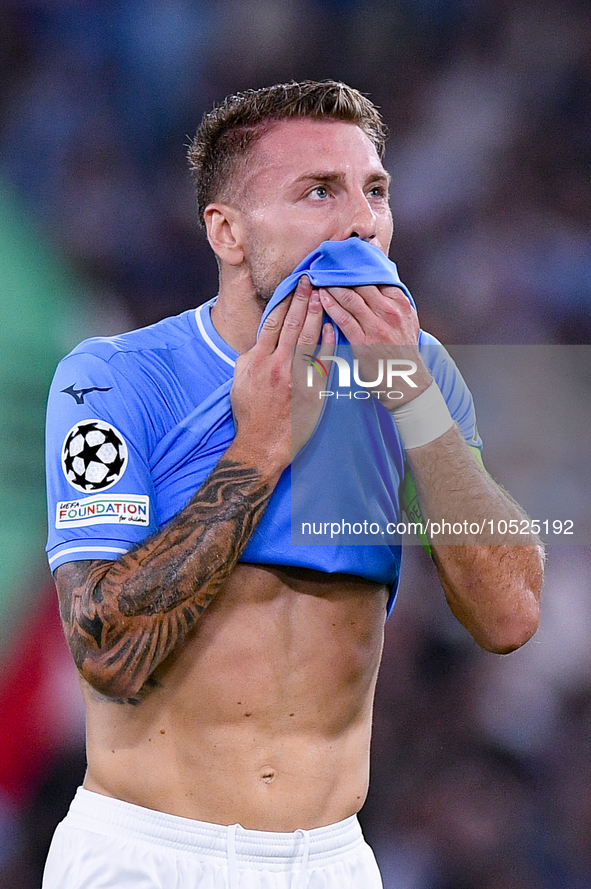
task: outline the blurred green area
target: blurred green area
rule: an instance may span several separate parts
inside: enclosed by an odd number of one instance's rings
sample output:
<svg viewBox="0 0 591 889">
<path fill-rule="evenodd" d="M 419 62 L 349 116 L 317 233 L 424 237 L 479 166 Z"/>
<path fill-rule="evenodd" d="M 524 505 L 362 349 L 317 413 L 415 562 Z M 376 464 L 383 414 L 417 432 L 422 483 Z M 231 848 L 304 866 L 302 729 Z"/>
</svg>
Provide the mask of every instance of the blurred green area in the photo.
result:
<svg viewBox="0 0 591 889">
<path fill-rule="evenodd" d="M 43 579 L 49 577 L 44 552 L 47 525 L 46 517 L 44 469 L 44 427 L 47 392 L 57 363 L 88 331 L 82 285 L 59 261 L 7 188 L 0 182 L 0 531 L 0 654 L 6 646 L 20 615 L 31 603 Z"/>
</svg>

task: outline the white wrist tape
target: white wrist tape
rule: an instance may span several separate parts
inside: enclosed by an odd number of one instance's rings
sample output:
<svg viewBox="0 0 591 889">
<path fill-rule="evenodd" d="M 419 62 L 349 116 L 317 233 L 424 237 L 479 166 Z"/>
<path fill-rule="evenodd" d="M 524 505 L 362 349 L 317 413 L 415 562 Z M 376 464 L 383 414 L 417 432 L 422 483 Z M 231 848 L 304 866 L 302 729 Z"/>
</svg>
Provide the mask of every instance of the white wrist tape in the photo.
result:
<svg viewBox="0 0 591 889">
<path fill-rule="evenodd" d="M 428 389 L 411 401 L 390 411 L 393 416 L 405 450 L 422 446 L 438 438 L 454 426 L 454 422 L 443 396 L 436 382 L 433 381 Z"/>
</svg>

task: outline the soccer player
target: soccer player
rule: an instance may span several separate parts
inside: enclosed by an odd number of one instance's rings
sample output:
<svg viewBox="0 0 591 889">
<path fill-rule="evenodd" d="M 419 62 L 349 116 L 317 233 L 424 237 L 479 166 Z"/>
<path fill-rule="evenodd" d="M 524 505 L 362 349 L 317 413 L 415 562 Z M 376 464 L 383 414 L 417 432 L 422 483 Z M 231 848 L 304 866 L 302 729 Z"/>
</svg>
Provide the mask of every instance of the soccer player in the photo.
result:
<svg viewBox="0 0 591 889">
<path fill-rule="evenodd" d="M 313 472 L 324 423 L 334 422 L 347 471 L 331 486 L 340 458 L 321 469 L 330 495 L 366 504 L 368 487 L 379 489 L 383 512 L 399 516 L 398 485 L 412 471 L 424 518 L 471 524 L 523 518 L 521 510 L 493 481 L 472 454 L 478 440 L 471 397 L 450 359 L 428 360 L 424 344 L 436 342 L 421 331 L 414 305 L 395 276 L 371 280 L 373 267 L 385 266 L 392 233 L 382 120 L 370 100 L 339 82 L 283 84 L 231 97 L 204 117 L 190 151 L 201 219 L 219 265 L 219 295 L 201 307 L 127 335 L 84 342 L 59 365 L 50 396 L 48 423 L 49 560 L 55 575 L 66 636 L 80 676 L 87 712 L 87 774 L 67 816 L 56 832 L 46 867 L 44 889 L 105 886 L 253 889 L 320 887 L 371 889 L 382 885 L 374 857 L 362 838 L 356 816 L 366 797 L 373 698 L 386 618 L 399 579 L 400 549 L 397 545 L 292 546 L 289 521 L 290 471 L 302 454 Z M 431 540 L 432 553 L 450 608 L 479 644 L 492 652 L 509 652 L 528 641 L 538 624 L 543 555 L 534 538 L 513 546 L 492 539 L 470 538 L 451 544 Z M 298 386 L 292 368 L 294 346 L 308 354 L 332 355 L 341 340 L 350 342 L 365 381 L 371 378 L 372 347 L 380 346 L 382 358 L 414 368 L 412 385 L 386 388 L 384 405 L 374 396 L 368 414 L 346 414 L 347 435 L 338 430 L 340 404 L 322 406 L 317 387 Z M 298 273 L 286 299 L 270 302 L 279 285 L 321 245 L 330 272 L 333 242 L 340 277 Z M 368 259 L 370 281 L 357 277 L 360 254 Z"/>
</svg>

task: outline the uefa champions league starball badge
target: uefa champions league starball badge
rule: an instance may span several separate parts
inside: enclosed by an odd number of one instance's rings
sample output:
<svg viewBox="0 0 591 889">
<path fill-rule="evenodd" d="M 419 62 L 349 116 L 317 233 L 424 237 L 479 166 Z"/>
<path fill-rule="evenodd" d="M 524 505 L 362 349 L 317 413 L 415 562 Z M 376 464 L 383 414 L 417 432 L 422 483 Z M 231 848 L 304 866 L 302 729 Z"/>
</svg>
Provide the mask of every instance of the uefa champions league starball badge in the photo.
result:
<svg viewBox="0 0 591 889">
<path fill-rule="evenodd" d="M 107 422 L 96 419 L 90 419 L 76 424 L 66 436 L 62 450 L 62 468 L 69 484 L 78 491 L 85 493 L 106 490 L 115 484 L 124 474 L 128 460 L 128 449 L 124 438 L 116 428 Z"/>
</svg>

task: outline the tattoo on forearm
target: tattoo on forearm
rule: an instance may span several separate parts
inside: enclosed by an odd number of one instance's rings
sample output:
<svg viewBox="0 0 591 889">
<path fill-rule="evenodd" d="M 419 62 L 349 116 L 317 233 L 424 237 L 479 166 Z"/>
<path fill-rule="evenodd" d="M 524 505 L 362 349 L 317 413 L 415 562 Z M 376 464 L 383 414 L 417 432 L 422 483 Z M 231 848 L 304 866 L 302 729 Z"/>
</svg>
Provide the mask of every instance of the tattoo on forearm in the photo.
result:
<svg viewBox="0 0 591 889">
<path fill-rule="evenodd" d="M 190 503 L 165 529 L 117 562 L 72 563 L 67 588 L 60 592 L 60 609 L 71 650 L 79 670 L 92 674 L 94 686 L 105 693 L 119 695 L 117 689 L 124 686 L 134 694 L 142 687 L 153 671 L 187 635 L 233 569 L 269 501 L 274 486 L 261 481 L 258 471 L 223 458 Z"/>
</svg>

